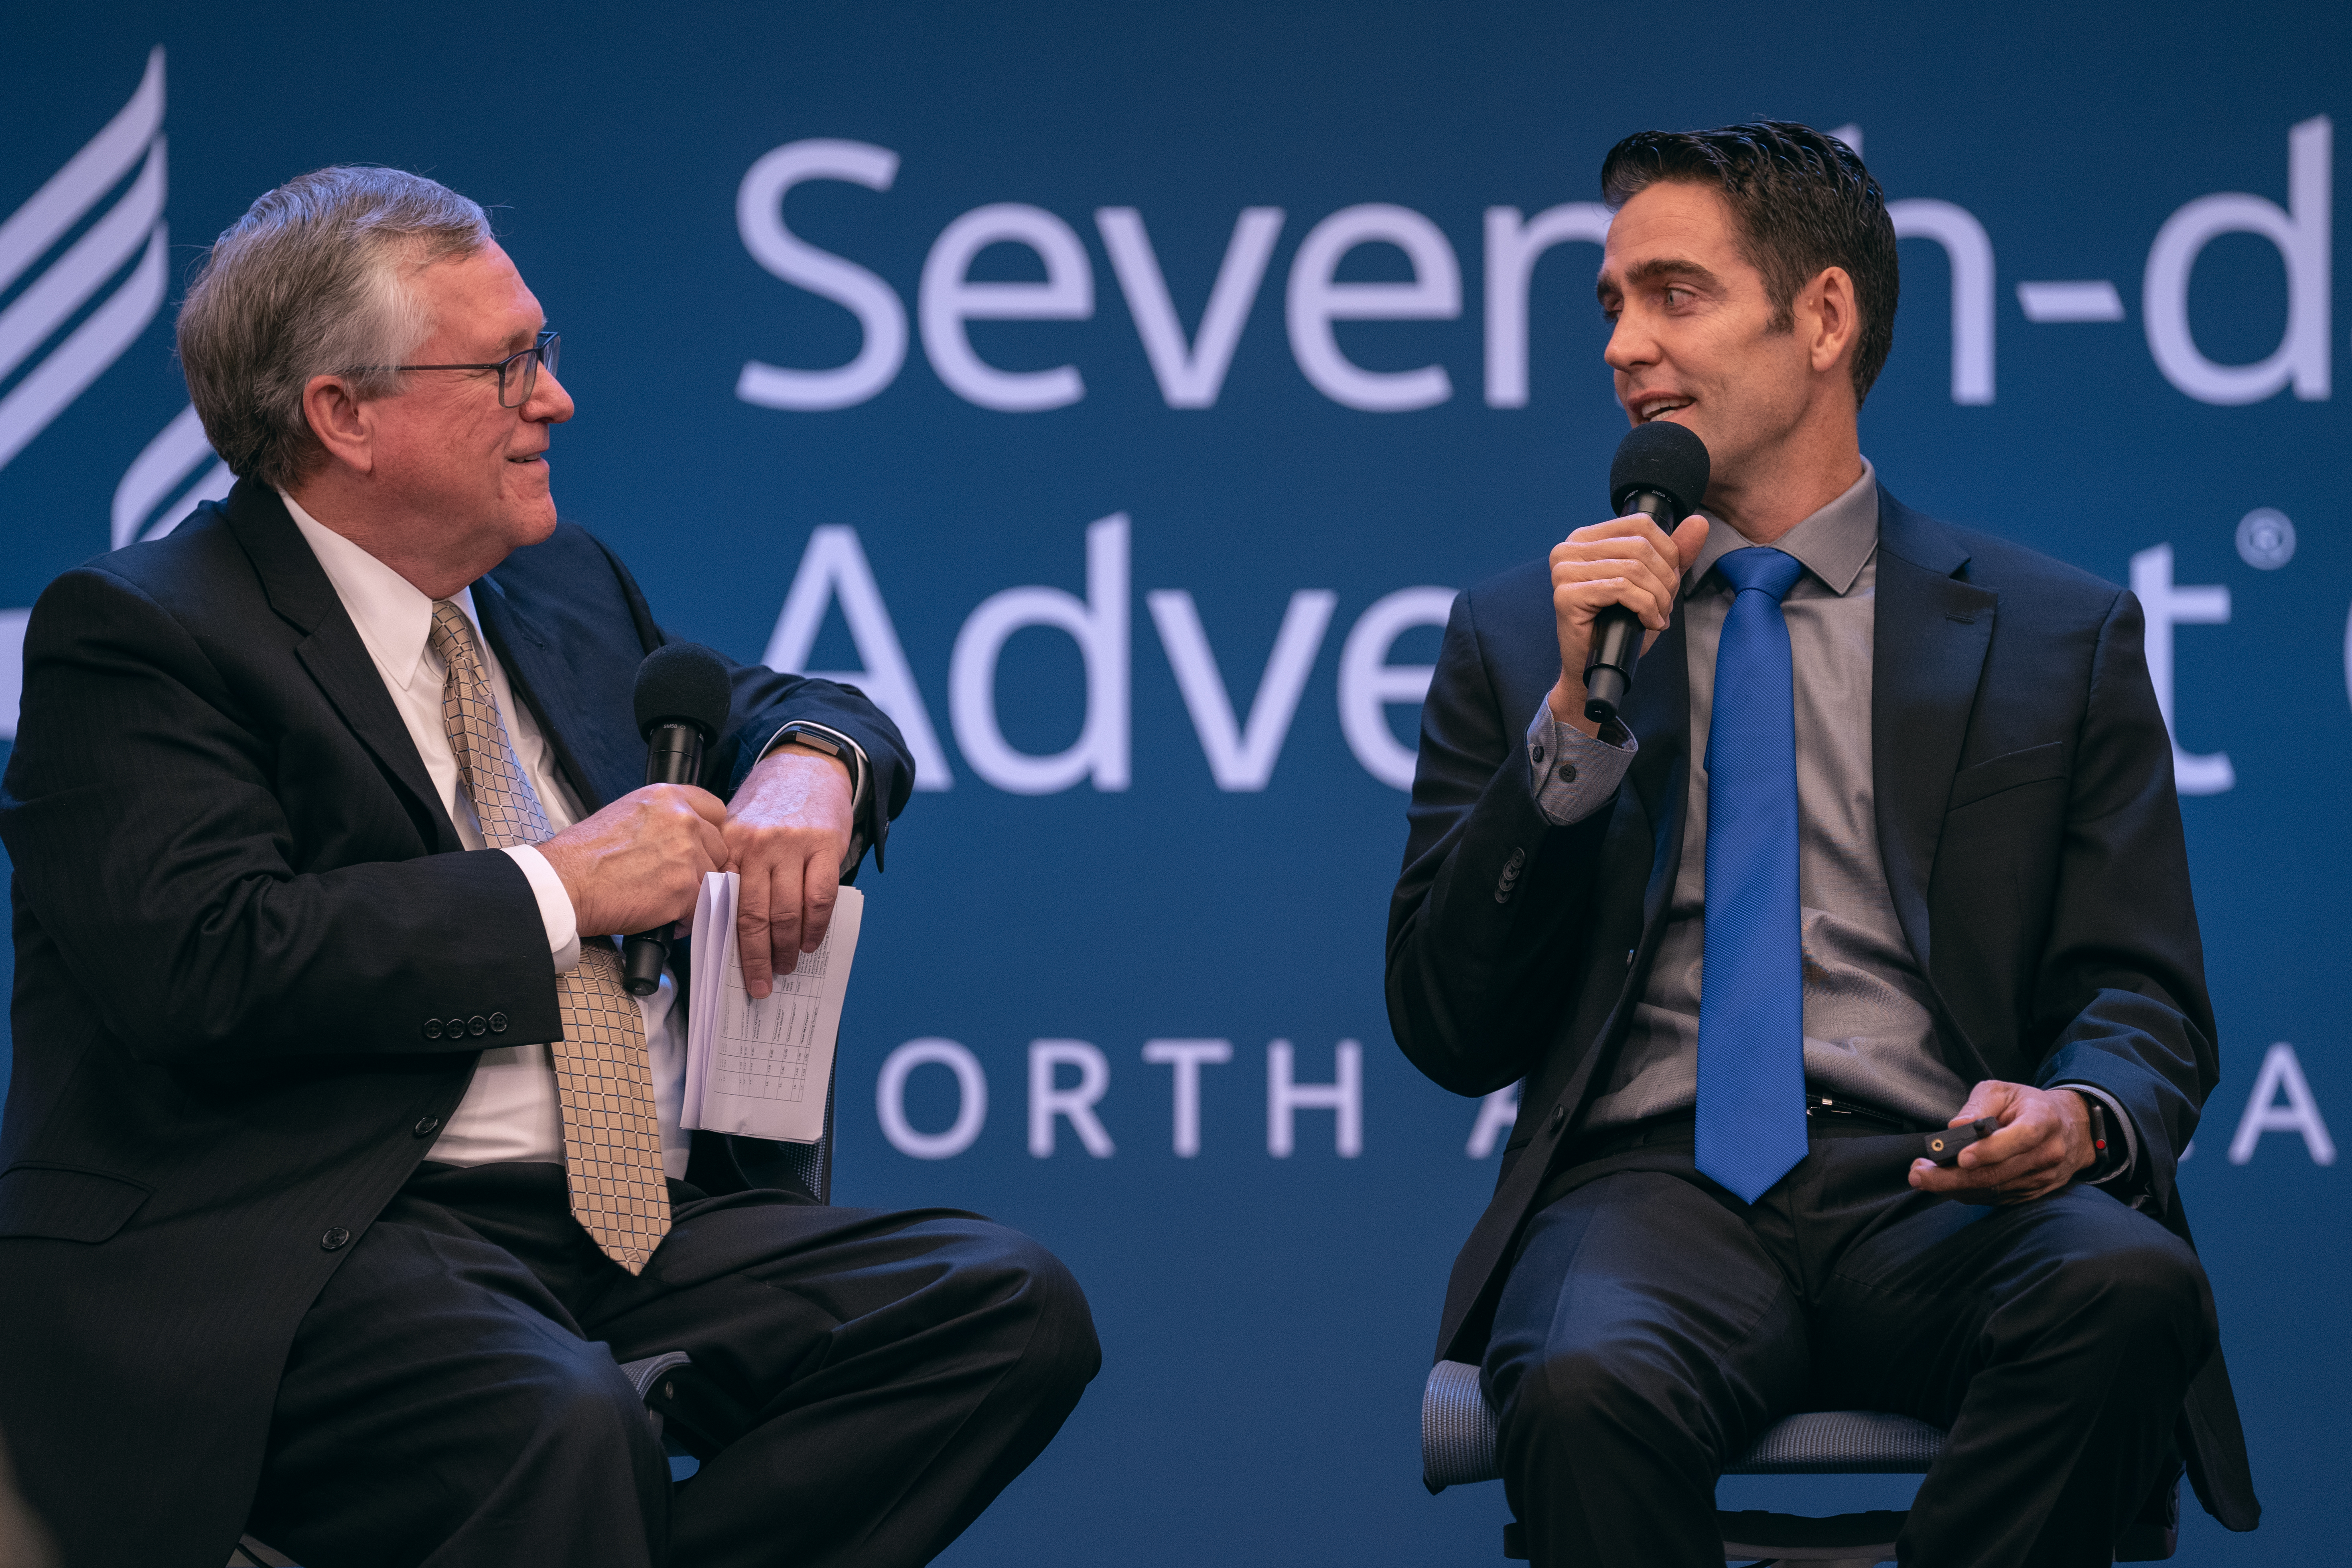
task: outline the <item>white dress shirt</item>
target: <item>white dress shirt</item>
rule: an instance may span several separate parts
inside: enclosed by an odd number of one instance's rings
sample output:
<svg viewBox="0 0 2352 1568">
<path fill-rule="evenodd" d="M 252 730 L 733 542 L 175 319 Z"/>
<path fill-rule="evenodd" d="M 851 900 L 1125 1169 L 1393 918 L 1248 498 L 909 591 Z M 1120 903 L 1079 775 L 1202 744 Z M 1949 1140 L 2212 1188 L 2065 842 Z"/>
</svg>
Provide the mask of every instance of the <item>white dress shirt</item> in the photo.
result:
<svg viewBox="0 0 2352 1568">
<path fill-rule="evenodd" d="M 280 490 L 294 522 L 312 550 L 373 659 L 461 841 L 471 851 L 486 847 L 470 798 L 465 792 L 443 718 L 444 665 L 428 645 L 434 602 L 386 564 L 318 521 Z M 464 1097 L 425 1157 L 458 1166 L 507 1162 L 563 1162 L 562 1122 L 550 1050 L 546 1044 L 486 1047 Z M 528 708 L 519 703 L 480 625 L 468 588 L 451 599 L 473 624 L 481 661 L 520 764 L 536 793 L 551 830 L 560 833 L 583 816 L 579 800 L 558 774 L 546 738 Z M 644 1022 L 667 1173 L 683 1179 L 690 1144 L 679 1126 L 686 1061 L 684 1019 L 676 1013 L 677 984 L 666 970 L 655 994 L 636 999 Z M 501 851 L 514 858 L 536 893 L 555 973 L 566 973 L 579 962 L 580 938 L 570 897 L 546 858 L 536 847 L 510 847 Z"/>
</svg>

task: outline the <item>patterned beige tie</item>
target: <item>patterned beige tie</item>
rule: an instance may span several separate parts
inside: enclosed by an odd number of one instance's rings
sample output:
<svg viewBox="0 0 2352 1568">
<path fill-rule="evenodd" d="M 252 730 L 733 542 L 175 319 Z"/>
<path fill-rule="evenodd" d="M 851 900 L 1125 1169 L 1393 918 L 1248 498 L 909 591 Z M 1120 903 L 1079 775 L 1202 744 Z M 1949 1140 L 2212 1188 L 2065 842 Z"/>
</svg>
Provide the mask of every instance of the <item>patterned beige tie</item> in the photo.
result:
<svg viewBox="0 0 2352 1568">
<path fill-rule="evenodd" d="M 579 965 L 557 981 L 563 1038 L 551 1044 L 564 1132 L 572 1212 L 608 1256 L 636 1275 L 669 1229 L 670 1215 L 651 1076 L 639 1007 L 621 984 L 621 960 L 609 940 L 583 933 Z M 436 601 L 429 645 L 445 665 L 444 721 L 487 847 L 535 846 L 553 837 L 541 801 L 520 768 L 480 660 L 472 626 L 455 603 Z"/>
</svg>

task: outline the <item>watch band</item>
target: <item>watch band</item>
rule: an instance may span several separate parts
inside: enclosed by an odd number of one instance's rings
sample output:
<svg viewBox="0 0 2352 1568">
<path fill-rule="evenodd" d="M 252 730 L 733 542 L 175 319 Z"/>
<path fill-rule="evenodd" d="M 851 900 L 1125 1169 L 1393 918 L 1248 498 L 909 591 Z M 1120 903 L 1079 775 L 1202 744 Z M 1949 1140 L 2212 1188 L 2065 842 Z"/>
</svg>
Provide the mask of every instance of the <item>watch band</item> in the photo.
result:
<svg viewBox="0 0 2352 1568">
<path fill-rule="evenodd" d="M 2105 1107 L 2098 1098 L 2085 1094 L 2077 1094 L 2086 1109 L 2095 1154 L 2091 1173 L 2094 1179 L 2104 1177 L 2112 1173 L 2120 1163 L 2120 1152 L 2113 1146 Z"/>
<path fill-rule="evenodd" d="M 855 747 L 845 744 L 834 733 L 822 728 L 799 721 L 790 721 L 780 727 L 775 738 L 804 745 L 841 761 L 851 774 L 853 801 L 859 795 L 863 782 L 858 753 Z"/>
</svg>

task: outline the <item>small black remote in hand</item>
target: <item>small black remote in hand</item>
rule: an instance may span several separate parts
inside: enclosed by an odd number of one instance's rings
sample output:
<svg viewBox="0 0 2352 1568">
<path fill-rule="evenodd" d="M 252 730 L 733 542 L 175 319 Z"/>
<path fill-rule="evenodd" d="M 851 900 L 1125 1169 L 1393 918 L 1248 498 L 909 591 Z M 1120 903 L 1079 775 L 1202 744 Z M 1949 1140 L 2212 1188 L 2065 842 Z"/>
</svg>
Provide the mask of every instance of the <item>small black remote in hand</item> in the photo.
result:
<svg viewBox="0 0 2352 1568">
<path fill-rule="evenodd" d="M 1958 1127 L 1931 1131 L 1923 1135 L 1923 1156 L 1940 1167 L 1956 1165 L 1961 1149 L 1990 1135 L 2000 1129 L 2000 1124 L 1997 1117 L 1983 1117 Z"/>
</svg>

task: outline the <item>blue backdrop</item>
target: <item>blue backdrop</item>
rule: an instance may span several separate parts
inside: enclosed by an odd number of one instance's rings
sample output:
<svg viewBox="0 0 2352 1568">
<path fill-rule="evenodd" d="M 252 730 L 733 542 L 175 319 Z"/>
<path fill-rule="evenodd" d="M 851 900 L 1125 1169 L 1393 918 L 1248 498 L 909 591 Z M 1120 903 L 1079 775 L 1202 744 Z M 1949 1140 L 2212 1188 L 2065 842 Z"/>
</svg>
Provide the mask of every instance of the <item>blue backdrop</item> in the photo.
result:
<svg viewBox="0 0 2352 1568">
<path fill-rule="evenodd" d="M 278 180 L 331 161 L 376 161 L 425 172 L 487 203 L 564 340 L 578 416 L 553 448 L 562 507 L 620 547 L 674 633 L 821 671 L 862 671 L 928 754 L 872 899 L 842 1055 L 837 1196 L 850 1204 L 960 1204 L 1030 1229 L 1067 1258 L 1093 1297 L 1107 1369 L 1057 1445 L 950 1554 L 956 1564 L 1496 1561 L 1499 1488 L 1421 1492 L 1414 1416 L 1446 1268 L 1490 1185 L 1498 1111 L 1428 1087 L 1387 1037 L 1379 956 L 1421 680 L 1446 596 L 1601 516 L 1601 476 L 1620 432 L 1591 298 L 1598 160 L 1626 132 L 1772 114 L 1851 131 L 1898 208 L 1906 279 L 1894 357 L 1863 416 L 1864 448 L 1907 502 L 2020 539 L 2141 591 L 2169 701 L 2225 1069 L 2183 1179 L 2214 1281 L 2269 1521 L 2231 1538 L 2191 1509 L 2183 1563 L 2332 1559 L 2347 1535 L 2345 1181 L 2326 1129 L 2352 1100 L 2340 1005 L 2352 729 L 2346 336 L 2334 163 L 2352 30 L 2338 6 L 1995 7 L 1905 21 L 1880 6 L 1676 8 L 1367 5 L 712 6 L 686 21 L 635 6 L 47 7 L 11 14 L 0 70 L 0 605 L 25 606 L 60 569 L 169 522 L 217 480 L 169 354 L 172 312 L 200 247 Z M 18 618 L 0 620 L 0 679 L 14 680 Z"/>
</svg>

